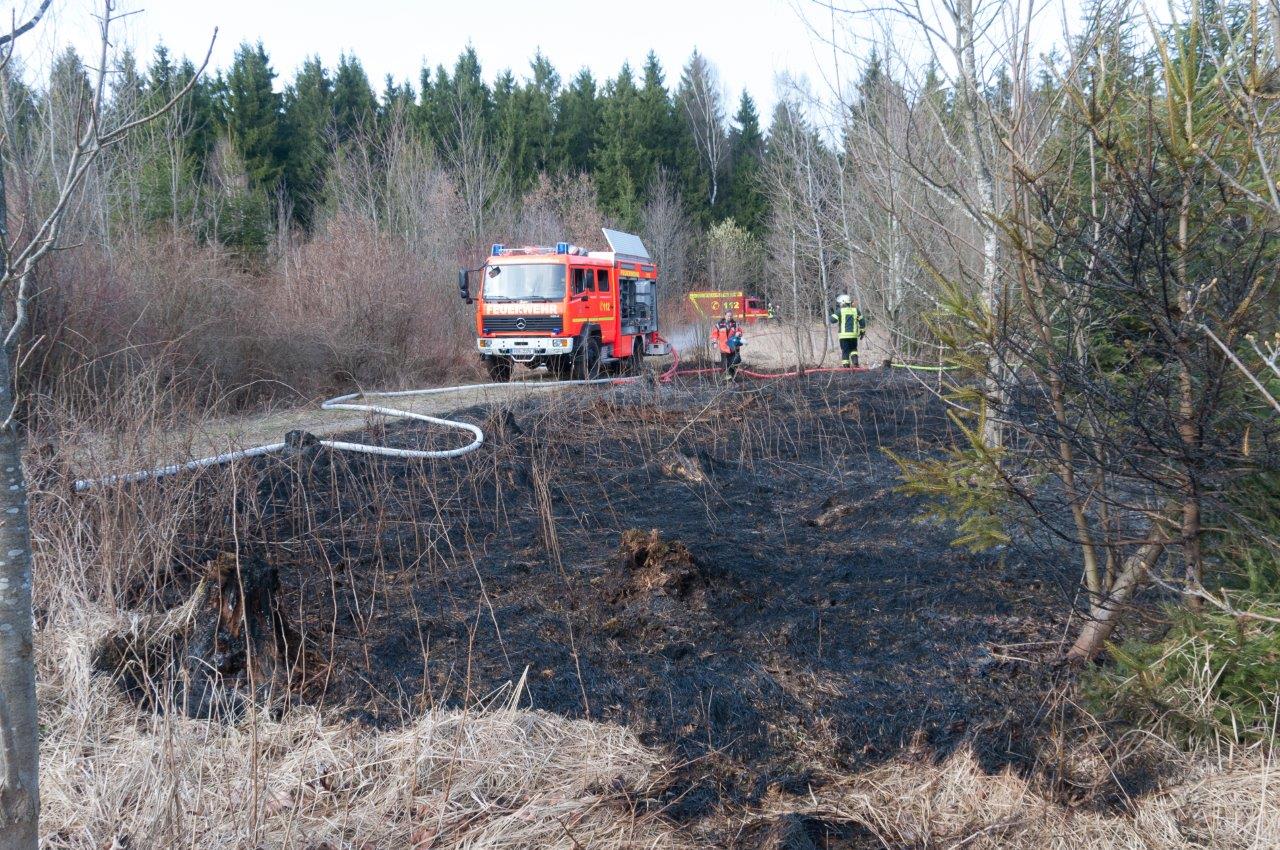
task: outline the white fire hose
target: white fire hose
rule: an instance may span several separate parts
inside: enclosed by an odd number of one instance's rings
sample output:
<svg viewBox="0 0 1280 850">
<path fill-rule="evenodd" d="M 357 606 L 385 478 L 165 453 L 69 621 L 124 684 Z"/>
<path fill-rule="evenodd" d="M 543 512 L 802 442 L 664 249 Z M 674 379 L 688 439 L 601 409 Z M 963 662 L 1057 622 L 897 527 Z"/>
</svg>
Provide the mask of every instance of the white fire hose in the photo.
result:
<svg viewBox="0 0 1280 850">
<path fill-rule="evenodd" d="M 639 376 L 572 380 L 504 382 L 385 392 L 357 392 L 329 399 L 321 404 L 321 410 L 341 410 L 374 413 L 390 417 L 403 418 L 465 431 L 472 435 L 472 441 L 465 446 L 444 450 L 399 449 L 390 447 L 334 440 L 320 440 L 319 444 L 329 449 L 408 459 L 455 458 L 472 452 L 484 445 L 484 433 L 478 426 L 465 422 L 436 417 L 381 405 L 357 403 L 357 399 L 370 400 L 432 395 L 476 389 L 521 387 L 538 388 L 609 383 L 623 383 L 636 380 Z M 74 484 L 75 492 L 82 492 L 96 487 L 143 481 L 225 464 L 252 457 L 276 453 L 285 449 L 288 444 L 278 442 L 206 457 L 152 469 L 78 480 Z"/>
</svg>

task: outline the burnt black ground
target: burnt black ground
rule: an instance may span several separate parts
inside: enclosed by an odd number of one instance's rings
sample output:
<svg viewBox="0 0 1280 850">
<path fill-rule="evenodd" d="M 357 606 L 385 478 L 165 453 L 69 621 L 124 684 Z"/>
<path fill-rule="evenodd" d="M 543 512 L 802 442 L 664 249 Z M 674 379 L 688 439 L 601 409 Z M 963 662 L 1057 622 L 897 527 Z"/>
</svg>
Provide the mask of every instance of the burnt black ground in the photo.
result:
<svg viewBox="0 0 1280 850">
<path fill-rule="evenodd" d="M 282 464 L 262 463 L 266 476 L 253 501 L 256 543 L 280 569 L 287 611 L 319 661 L 306 698 L 340 702 L 369 723 L 392 724 L 423 708 L 510 699 L 513 684 L 529 670 L 520 705 L 627 724 L 682 765 L 667 799 L 673 818 L 697 817 L 718 802 L 750 803 L 769 789 L 800 794 L 826 770 L 853 768 L 893 756 L 907 745 L 939 755 L 969 741 L 991 767 L 1035 757 L 1031 739 L 1055 674 L 1049 667 L 998 660 L 991 648 L 1036 643 L 1041 649 L 1061 639 L 1075 575 L 1067 559 L 1040 561 L 1014 551 L 978 555 L 950 546 L 951 530 L 919 522 L 920 503 L 896 491 L 897 467 L 882 449 L 908 454 L 938 452 L 951 437 L 942 406 L 910 378 L 873 372 L 725 388 L 713 383 L 578 390 L 499 411 L 472 409 L 462 416 L 484 424 L 491 438 L 483 450 L 460 461 L 399 462 L 308 449 Z M 685 544 L 695 560 L 692 579 L 677 587 L 628 594 L 616 551 L 627 529 L 658 530 L 664 539 Z M 425 445 L 443 437 L 400 423 L 368 437 L 396 445 Z M 675 452 L 706 475 L 704 482 L 674 469 Z M 824 527 L 811 521 L 840 504 L 845 514 Z M 540 516 L 545 503 L 555 516 L 553 540 Z"/>
</svg>

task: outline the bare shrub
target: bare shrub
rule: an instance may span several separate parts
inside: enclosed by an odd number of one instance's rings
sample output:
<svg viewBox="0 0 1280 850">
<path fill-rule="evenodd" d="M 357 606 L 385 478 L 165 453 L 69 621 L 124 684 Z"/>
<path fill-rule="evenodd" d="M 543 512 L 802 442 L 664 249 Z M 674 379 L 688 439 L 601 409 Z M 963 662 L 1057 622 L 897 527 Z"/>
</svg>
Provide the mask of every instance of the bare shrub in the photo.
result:
<svg viewBox="0 0 1280 850">
<path fill-rule="evenodd" d="M 540 175 L 536 184 L 521 202 L 517 221 L 509 241 L 548 245 L 560 241 L 566 241 L 592 250 L 603 249 L 601 228 L 607 225 L 605 217 L 599 207 L 596 187 L 591 177 L 584 174 L 568 177 L 551 178 L 544 173 Z"/>
<path fill-rule="evenodd" d="M 404 242 L 382 234 L 362 220 L 335 216 L 313 240 L 294 249 L 283 265 L 282 279 L 262 298 L 277 353 L 267 358 L 275 364 L 296 360 L 315 370 L 317 378 L 307 382 L 324 388 L 348 383 L 389 384 L 411 377 L 432 380 L 460 373 L 471 346 L 461 344 L 467 327 L 456 306 L 456 292 L 445 292 L 426 283 L 430 272 L 421 268 Z"/>
<path fill-rule="evenodd" d="M 129 242 L 110 252 L 89 244 L 54 254 L 47 268 L 48 281 L 33 317 L 31 339 L 22 358 L 27 364 L 19 376 L 31 395 L 55 397 L 79 410 L 99 405 L 110 395 L 110 389 L 150 369 L 156 370 L 148 379 L 162 378 L 190 394 L 216 397 L 223 387 L 243 386 L 252 380 L 255 337 L 249 324 L 255 290 L 249 277 L 218 247 L 198 244 L 186 235 L 163 235 Z"/>
</svg>

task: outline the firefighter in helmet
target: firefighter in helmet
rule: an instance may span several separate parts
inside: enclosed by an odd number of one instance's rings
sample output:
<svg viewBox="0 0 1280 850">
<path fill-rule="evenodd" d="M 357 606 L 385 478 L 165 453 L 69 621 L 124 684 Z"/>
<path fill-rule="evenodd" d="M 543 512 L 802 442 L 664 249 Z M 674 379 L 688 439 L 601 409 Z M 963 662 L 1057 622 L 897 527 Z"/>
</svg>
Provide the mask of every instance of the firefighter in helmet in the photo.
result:
<svg viewBox="0 0 1280 850">
<path fill-rule="evenodd" d="M 710 339 L 716 345 L 720 355 L 726 381 L 733 380 L 736 376 L 736 372 L 741 361 L 740 349 L 743 344 L 741 328 L 735 320 L 731 310 L 726 310 L 720 320 L 713 326 Z"/>
<path fill-rule="evenodd" d="M 830 316 L 830 322 L 837 325 L 837 334 L 841 351 L 841 366 L 846 367 L 858 367 L 858 342 L 866 325 L 866 320 L 857 306 L 853 304 L 849 295 L 842 294 L 837 297 L 837 306 Z"/>
</svg>

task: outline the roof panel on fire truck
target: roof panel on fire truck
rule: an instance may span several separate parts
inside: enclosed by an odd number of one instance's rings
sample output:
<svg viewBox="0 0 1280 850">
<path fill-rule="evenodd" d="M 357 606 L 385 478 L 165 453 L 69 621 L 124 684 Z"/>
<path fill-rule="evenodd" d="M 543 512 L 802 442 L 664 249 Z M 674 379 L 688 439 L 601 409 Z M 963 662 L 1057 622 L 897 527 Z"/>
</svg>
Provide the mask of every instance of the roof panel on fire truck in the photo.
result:
<svg viewBox="0 0 1280 850">
<path fill-rule="evenodd" d="M 651 260 L 650 255 L 640 238 L 633 234 L 602 228 L 605 237 L 611 248 L 617 255 L 646 260 Z"/>
</svg>

